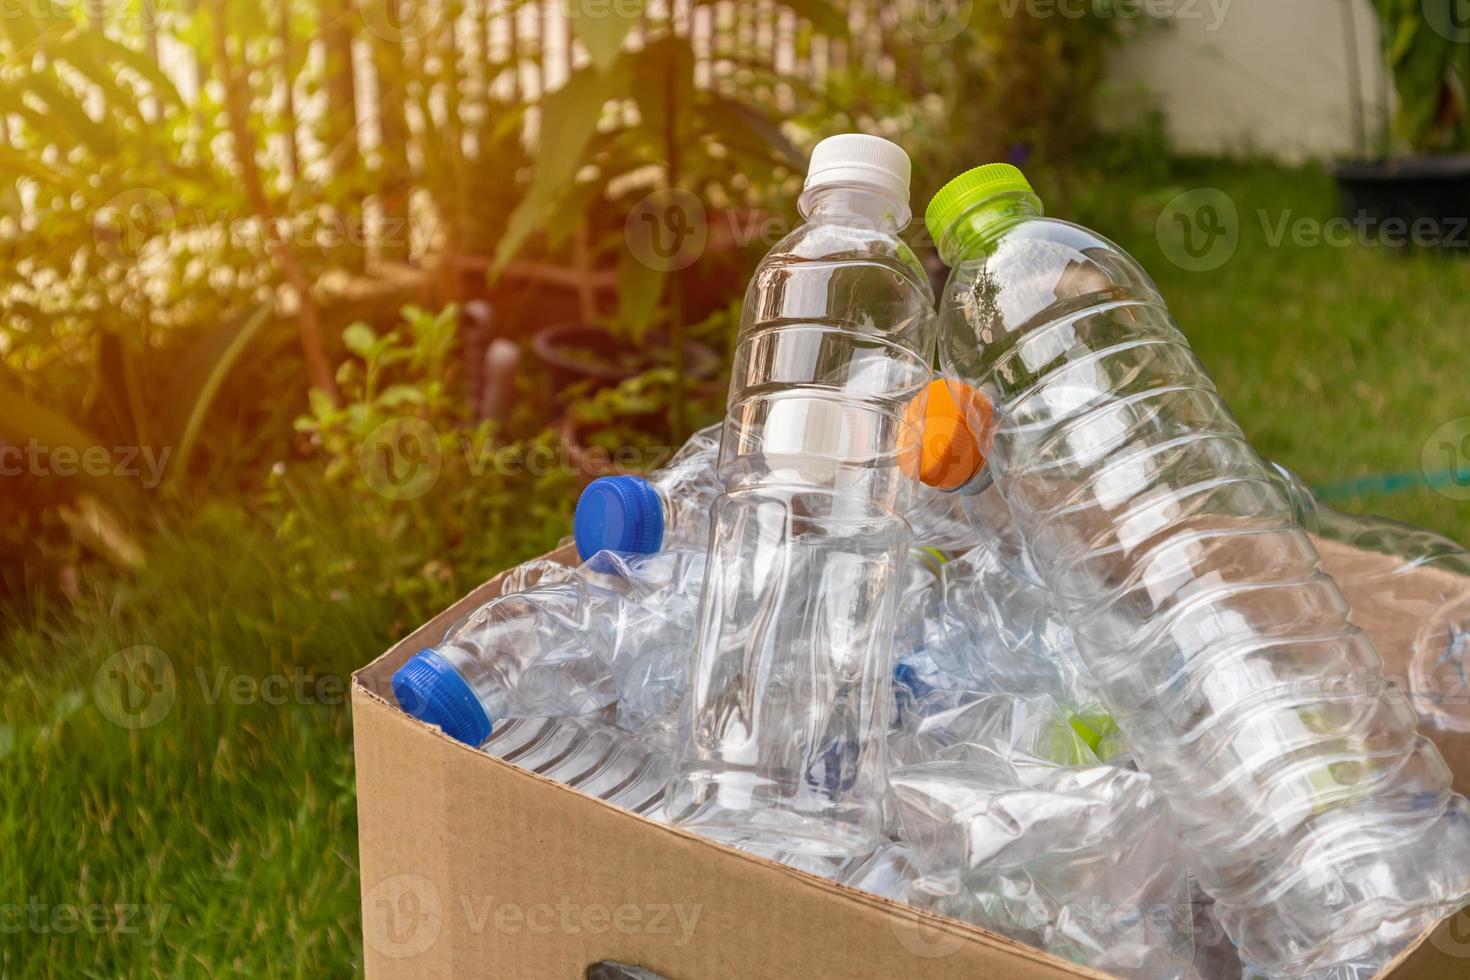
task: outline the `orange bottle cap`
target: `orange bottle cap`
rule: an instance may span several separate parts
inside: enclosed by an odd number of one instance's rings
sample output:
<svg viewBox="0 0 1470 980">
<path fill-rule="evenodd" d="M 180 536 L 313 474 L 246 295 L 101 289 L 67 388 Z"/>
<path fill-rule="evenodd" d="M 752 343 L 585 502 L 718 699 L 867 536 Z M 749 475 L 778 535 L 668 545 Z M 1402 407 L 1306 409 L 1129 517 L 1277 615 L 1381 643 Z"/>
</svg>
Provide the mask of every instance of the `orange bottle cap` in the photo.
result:
<svg viewBox="0 0 1470 980">
<path fill-rule="evenodd" d="M 989 400 L 976 389 L 963 383 L 936 379 L 927 386 L 925 394 L 919 397 L 925 401 L 917 476 L 927 485 L 946 490 L 956 489 L 969 482 L 986 462 L 971 422 L 972 417 L 987 429 L 991 413 Z M 964 405 L 957 401 L 951 385 L 957 390 Z"/>
</svg>

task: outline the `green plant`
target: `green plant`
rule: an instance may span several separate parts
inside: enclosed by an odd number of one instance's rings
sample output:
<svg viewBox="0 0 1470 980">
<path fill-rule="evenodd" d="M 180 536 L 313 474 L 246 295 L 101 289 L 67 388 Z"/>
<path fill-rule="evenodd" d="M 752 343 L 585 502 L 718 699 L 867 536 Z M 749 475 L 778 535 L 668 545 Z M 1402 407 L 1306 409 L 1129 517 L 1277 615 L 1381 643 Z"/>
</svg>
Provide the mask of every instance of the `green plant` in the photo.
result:
<svg viewBox="0 0 1470 980">
<path fill-rule="evenodd" d="M 504 553 L 504 541 L 531 538 L 549 548 L 556 538 L 545 530 L 563 525 L 569 513 L 577 474 L 559 461 L 557 434 L 544 431 L 520 440 L 504 440 L 492 422 L 471 423 L 450 381 L 458 309 L 452 305 L 435 312 L 405 306 L 401 325 L 380 333 L 363 323 L 349 324 L 341 337 L 349 355 L 335 371 L 342 398 L 339 404 L 313 391 L 308 412 L 294 423 L 319 458 L 312 463 L 281 467 L 267 501 L 283 510 L 286 525 L 310 530 L 332 520 L 380 546 L 388 569 L 363 587 L 408 603 L 422 598 L 426 566 L 471 585 L 496 570 L 490 562 Z"/>
<path fill-rule="evenodd" d="M 1386 67 L 1391 74 L 1398 97 L 1398 108 L 1394 125 L 1395 132 L 1417 152 L 1462 150 L 1470 147 L 1470 110 L 1466 103 L 1470 93 L 1470 27 L 1457 20 L 1455 9 L 1460 0 L 1373 0 L 1379 20 Z"/>
<path fill-rule="evenodd" d="M 695 83 L 696 54 L 687 30 L 680 27 L 677 5 L 667 5 L 662 19 L 647 18 L 641 4 L 622 5 L 603 17 L 579 16 L 571 22 L 592 60 L 542 101 L 540 149 L 527 193 L 510 218 L 496 251 L 492 277 L 523 249 L 534 230 L 545 227 L 551 249 L 566 243 L 575 232 L 593 228 L 592 257 L 616 256 L 619 307 L 614 321 L 632 340 L 641 341 L 655 324 L 665 327 L 673 377 L 682 377 L 686 326 L 680 264 L 654 261 L 628 243 L 623 219 L 653 192 L 693 194 L 701 209 L 753 202 L 766 190 L 781 186 L 804 168 L 804 157 L 783 133 L 772 97 L 762 100 Z M 819 0 L 789 0 L 784 5 L 822 32 L 840 36 L 846 29 L 844 17 Z M 779 81 L 796 88 L 795 80 L 778 78 L 773 68 L 753 59 L 742 64 L 741 92 L 773 91 Z M 682 382 L 670 387 L 669 422 L 673 434 L 687 430 Z M 678 197 L 653 205 L 652 221 L 689 220 Z M 624 36 L 641 21 L 642 43 L 638 50 L 622 50 Z M 593 227 L 599 212 L 618 218 L 602 228 Z"/>
<path fill-rule="evenodd" d="M 463 4 L 418 4 L 405 24 L 383 0 L 231 0 L 94 3 L 34 0 L 0 16 L 0 293 L 0 361 L 31 378 L 73 417 L 99 396 L 94 376 L 120 366 L 145 372 L 158 351 L 174 352 L 242 306 L 271 298 L 278 323 L 294 327 L 299 347 L 294 374 L 273 380 L 332 393 L 333 299 L 366 274 L 370 255 L 399 264 L 420 258 L 429 246 L 445 252 L 493 246 L 520 188 L 513 175 L 528 160 L 522 142 L 525 105 L 498 84 L 505 72 L 524 69 L 535 54 L 521 49 L 492 58 L 490 20 L 515 16 L 530 0 L 476 10 L 477 42 L 464 44 Z M 416 113 L 431 124 L 416 130 L 407 121 Z M 373 87 L 373 99 L 357 89 L 364 80 Z"/>
<path fill-rule="evenodd" d="M 354 473 L 365 476 L 359 464 L 361 451 L 381 428 L 412 419 L 424 422 L 423 432 L 432 430 L 441 442 L 425 451 L 452 451 L 461 418 L 457 407 L 449 398 L 445 378 L 455 339 L 457 308 L 452 304 L 435 314 L 410 305 L 402 309 L 403 326 L 378 335 L 367 323 L 353 322 L 342 333 L 342 343 L 351 356 L 336 369 L 335 380 L 343 396 L 341 405 L 316 390 L 310 396 L 310 413 L 297 419 L 296 430 L 309 435 L 326 460 L 326 477 L 332 481 Z"/>
<path fill-rule="evenodd" d="M 98 552 L 117 564 L 137 564 L 139 539 L 163 503 L 206 496 L 205 480 L 232 493 L 258 490 L 270 462 L 290 452 L 291 422 L 310 387 L 331 394 L 333 354 L 322 335 L 333 324 L 332 297 L 364 269 L 369 244 L 387 258 L 408 258 L 409 228 L 397 222 L 414 175 L 441 213 L 457 216 L 444 240 L 464 239 L 475 188 L 452 182 L 465 137 L 513 167 L 521 161 L 513 112 L 480 112 L 481 127 L 446 125 L 424 140 L 425 172 L 408 174 L 409 138 L 391 142 L 386 117 L 403 108 L 405 90 L 424 106 L 463 83 L 470 52 L 448 55 L 453 32 L 441 23 L 417 44 L 394 44 L 373 32 L 364 7 L 341 0 L 180 3 L 175 0 L 93 4 L 35 0 L 0 16 L 0 389 L 6 398 L 0 441 L 25 449 L 33 439 L 48 451 L 124 446 L 168 453 L 168 493 L 137 494 L 127 481 L 81 475 L 65 481 L 25 474 L 5 479 L 3 546 L 28 557 L 21 574 L 5 576 L 12 589 L 72 574 L 84 553 Z M 357 99 L 353 48 L 377 54 L 377 105 Z M 380 115 L 376 150 L 357 139 L 370 109 Z M 369 235 L 363 203 L 372 197 L 381 208 L 384 232 Z M 297 93 L 310 97 L 315 109 L 298 119 Z M 488 83 L 504 65 L 475 69 Z M 483 111 L 491 100 L 486 86 L 476 91 Z"/>
</svg>

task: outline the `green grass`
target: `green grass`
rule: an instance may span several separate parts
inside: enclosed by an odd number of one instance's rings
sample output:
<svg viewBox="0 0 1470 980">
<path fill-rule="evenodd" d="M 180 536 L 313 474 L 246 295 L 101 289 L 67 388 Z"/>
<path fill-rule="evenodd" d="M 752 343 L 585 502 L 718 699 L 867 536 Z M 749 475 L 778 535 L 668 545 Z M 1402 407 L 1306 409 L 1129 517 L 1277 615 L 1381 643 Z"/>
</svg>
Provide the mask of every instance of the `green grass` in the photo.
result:
<svg viewBox="0 0 1470 980">
<path fill-rule="evenodd" d="M 340 976 L 361 968 L 352 742 L 347 686 L 351 672 L 497 568 L 553 546 L 561 528 L 546 525 L 508 534 L 474 566 L 454 570 L 418 555 L 402 533 L 362 533 L 362 523 L 318 488 L 309 522 L 278 527 L 275 514 L 220 507 L 152 543 L 149 570 L 131 585 L 104 584 L 49 626 L 12 629 L 6 640 L 6 682 L 0 702 L 0 780 L 5 783 L 0 878 L 0 976 Z M 60 932 L 51 916 L 56 908 L 92 909 L 106 932 Z M 161 651 L 129 666 L 117 656 L 141 645 Z M 114 908 L 136 907 L 126 919 Z"/>
<path fill-rule="evenodd" d="M 386 523 L 365 522 L 326 497 L 312 518 L 277 528 L 275 513 L 221 506 L 151 544 L 150 570 L 131 584 L 100 584 L 71 608 L 9 633 L 2 655 L 7 668 L 0 706 L 0 779 L 5 782 L 0 884 L 0 928 L 0 960 L 3 975 L 343 975 L 360 964 L 355 818 L 349 708 L 338 697 L 349 673 L 494 568 L 549 546 L 565 528 L 545 503 L 524 527 L 485 528 L 497 544 L 473 562 L 433 561 L 439 545 Z M 1423 444 L 1443 422 L 1470 414 L 1465 385 L 1468 263 L 1403 259 L 1379 249 L 1269 247 L 1256 212 L 1324 219 L 1333 213 L 1331 182 L 1319 172 L 1198 164 L 1177 167 L 1169 187 L 1112 185 L 1080 195 L 1076 213 L 1132 250 L 1151 270 L 1244 426 L 1261 450 L 1320 486 L 1375 473 L 1417 472 Z M 1160 211 L 1175 195 L 1196 187 L 1220 187 L 1236 202 L 1244 222 L 1238 253 L 1214 273 L 1185 272 L 1166 259 L 1153 230 Z M 118 652 L 143 644 L 162 650 L 172 671 L 173 707 L 155 724 L 135 729 L 117 724 L 103 711 L 118 683 L 104 668 Z M 1390 514 L 1470 540 L 1470 506 L 1423 489 L 1344 502 L 1344 506 Z M 57 931 L 48 916 L 29 924 L 29 897 L 46 906 L 104 907 L 105 935 Z M 286 703 L 214 694 L 222 678 L 285 679 Z M 153 918 L 134 913 L 123 933 L 114 905 L 146 906 Z"/>
</svg>

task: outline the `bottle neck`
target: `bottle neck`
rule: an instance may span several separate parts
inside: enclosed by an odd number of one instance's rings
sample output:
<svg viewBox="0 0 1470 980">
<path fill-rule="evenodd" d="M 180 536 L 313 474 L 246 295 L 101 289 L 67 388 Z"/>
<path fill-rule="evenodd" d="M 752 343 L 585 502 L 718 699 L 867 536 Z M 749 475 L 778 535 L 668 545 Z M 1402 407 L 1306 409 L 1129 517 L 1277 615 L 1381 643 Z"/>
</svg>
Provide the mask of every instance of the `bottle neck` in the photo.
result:
<svg viewBox="0 0 1470 980">
<path fill-rule="evenodd" d="M 976 203 L 952 221 L 937 244 L 941 257 L 950 267 L 964 259 L 989 254 L 997 240 L 1008 228 L 1025 219 L 1039 217 L 1044 213 L 1040 198 L 1031 193 L 1013 192 L 991 197 Z"/>
<path fill-rule="evenodd" d="M 906 201 L 899 201 L 867 185 L 839 183 L 814 187 L 804 191 L 797 205 L 803 218 L 812 223 L 838 224 L 897 234 L 908 224 L 911 213 Z"/>
</svg>

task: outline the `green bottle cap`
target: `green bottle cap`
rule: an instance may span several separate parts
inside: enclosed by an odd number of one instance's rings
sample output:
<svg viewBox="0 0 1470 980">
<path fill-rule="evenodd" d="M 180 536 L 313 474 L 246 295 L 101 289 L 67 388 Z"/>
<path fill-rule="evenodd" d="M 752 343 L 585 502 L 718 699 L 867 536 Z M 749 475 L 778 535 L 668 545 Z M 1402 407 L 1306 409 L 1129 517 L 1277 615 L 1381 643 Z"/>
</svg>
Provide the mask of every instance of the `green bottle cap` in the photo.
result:
<svg viewBox="0 0 1470 980">
<path fill-rule="evenodd" d="M 945 234 L 956 221 L 974 206 L 988 199 L 1001 195 L 1018 193 L 1035 195 L 1032 186 L 1020 170 L 1011 164 L 995 163 L 976 167 L 957 176 L 944 185 L 932 198 L 925 211 L 925 224 L 934 241 L 942 244 Z"/>
</svg>

